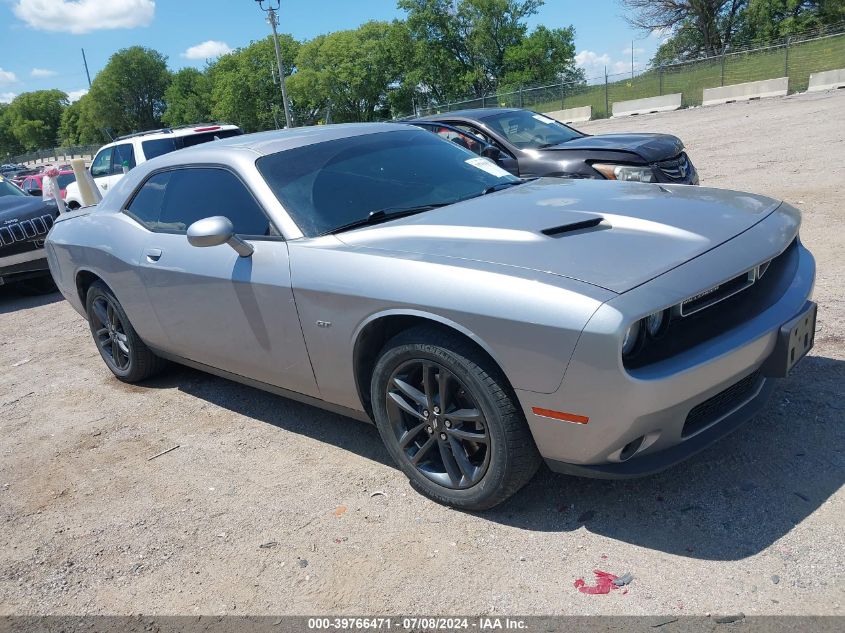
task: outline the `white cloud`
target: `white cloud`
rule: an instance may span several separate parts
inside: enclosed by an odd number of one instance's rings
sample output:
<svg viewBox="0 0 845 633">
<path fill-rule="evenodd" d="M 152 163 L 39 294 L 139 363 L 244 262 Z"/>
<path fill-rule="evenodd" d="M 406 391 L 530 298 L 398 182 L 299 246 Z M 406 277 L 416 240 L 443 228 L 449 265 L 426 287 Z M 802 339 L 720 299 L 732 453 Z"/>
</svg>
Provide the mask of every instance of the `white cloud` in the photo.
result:
<svg viewBox="0 0 845 633">
<path fill-rule="evenodd" d="M 14 100 L 17 95 L 11 92 L 6 92 L 4 93 L 0 93 L 0 103 L 9 103 Z"/>
<path fill-rule="evenodd" d="M 576 66 L 583 68 L 588 79 L 597 77 L 604 74 L 605 70 L 605 66 L 609 66 L 611 62 L 610 56 L 606 53 L 600 55 L 594 51 L 584 50 L 575 55 Z"/>
<path fill-rule="evenodd" d="M 17 77 L 15 73 L 10 71 L 6 71 L 0 68 L 0 85 L 5 85 L 15 83 L 18 81 Z"/>
<path fill-rule="evenodd" d="M 69 101 L 72 103 L 79 100 L 83 96 L 89 92 L 87 88 L 67 92 Z"/>
<path fill-rule="evenodd" d="M 613 58 L 607 53 L 600 54 L 593 51 L 587 50 L 582 51 L 575 56 L 576 65 L 584 69 L 589 84 L 604 80 L 605 67 L 609 76 L 624 74 L 630 75 L 631 70 L 630 47 L 627 51 L 627 59 L 618 60 Z M 639 60 L 635 60 L 634 68 L 635 72 L 643 70 L 646 66 Z M 635 53 L 641 53 L 643 49 L 635 49 Z M 612 77 L 613 81 L 619 77 Z"/>
<path fill-rule="evenodd" d="M 225 42 L 212 40 L 208 40 L 187 49 L 182 55 L 185 59 L 200 60 L 215 58 L 229 53 L 233 51 Z"/>
<path fill-rule="evenodd" d="M 51 77 L 57 75 L 57 72 L 49 69 L 33 68 L 30 73 L 32 77 L 37 78 L 44 78 Z"/>
<path fill-rule="evenodd" d="M 100 30 L 148 26 L 154 17 L 155 7 L 155 0 L 16 0 L 13 10 L 16 16 L 31 27 L 40 30 L 80 34 Z"/>
<path fill-rule="evenodd" d="M 633 51 L 635 55 L 639 55 L 645 52 L 645 49 L 641 48 L 634 48 Z M 632 51 L 631 47 L 630 47 L 623 49 L 622 54 L 629 56 L 631 55 Z"/>
</svg>

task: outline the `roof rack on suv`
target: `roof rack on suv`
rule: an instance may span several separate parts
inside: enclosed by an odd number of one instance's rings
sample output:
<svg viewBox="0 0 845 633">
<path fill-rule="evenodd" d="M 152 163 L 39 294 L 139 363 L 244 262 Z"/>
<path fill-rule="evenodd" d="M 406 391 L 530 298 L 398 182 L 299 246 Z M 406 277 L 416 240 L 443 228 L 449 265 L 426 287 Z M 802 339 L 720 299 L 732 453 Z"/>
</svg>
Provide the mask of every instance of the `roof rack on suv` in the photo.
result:
<svg viewBox="0 0 845 633">
<path fill-rule="evenodd" d="M 114 140 L 118 141 L 141 136 L 154 134 L 167 133 L 171 133 L 174 131 L 170 128 L 160 128 L 162 129 L 151 130 L 140 132 L 133 133 L 121 136 Z"/>
</svg>

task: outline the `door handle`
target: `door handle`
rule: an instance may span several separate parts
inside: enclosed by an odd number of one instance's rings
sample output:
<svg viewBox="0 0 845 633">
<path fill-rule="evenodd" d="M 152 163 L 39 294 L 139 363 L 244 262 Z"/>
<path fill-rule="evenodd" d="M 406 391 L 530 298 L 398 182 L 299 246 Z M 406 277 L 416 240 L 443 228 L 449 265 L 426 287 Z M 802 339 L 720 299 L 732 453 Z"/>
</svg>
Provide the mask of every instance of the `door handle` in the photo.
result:
<svg viewBox="0 0 845 633">
<path fill-rule="evenodd" d="M 161 257 L 162 253 L 161 249 L 153 248 L 145 250 L 146 260 L 150 263 L 154 263 L 158 261 Z"/>
</svg>

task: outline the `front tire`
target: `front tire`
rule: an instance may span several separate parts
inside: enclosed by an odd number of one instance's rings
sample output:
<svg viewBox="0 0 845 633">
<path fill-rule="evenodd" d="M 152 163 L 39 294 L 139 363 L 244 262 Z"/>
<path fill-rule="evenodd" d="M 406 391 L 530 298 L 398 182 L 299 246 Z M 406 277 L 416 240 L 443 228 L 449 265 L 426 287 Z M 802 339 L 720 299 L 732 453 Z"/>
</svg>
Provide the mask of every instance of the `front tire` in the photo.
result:
<svg viewBox="0 0 845 633">
<path fill-rule="evenodd" d="M 120 380 L 129 383 L 139 382 L 160 372 L 166 364 L 164 360 L 155 355 L 137 335 L 121 305 L 112 292 L 103 282 L 97 281 L 89 287 L 86 298 L 86 310 L 92 336 L 99 352 L 110 371 Z"/>
<path fill-rule="evenodd" d="M 416 489 L 436 501 L 461 509 L 474 511 L 488 509 L 504 501 L 526 484 L 538 470 L 541 459 L 512 389 L 498 367 L 484 354 L 459 336 L 434 327 L 417 327 L 400 333 L 386 344 L 374 369 L 371 390 L 374 418 L 380 434 L 391 455 Z"/>
</svg>

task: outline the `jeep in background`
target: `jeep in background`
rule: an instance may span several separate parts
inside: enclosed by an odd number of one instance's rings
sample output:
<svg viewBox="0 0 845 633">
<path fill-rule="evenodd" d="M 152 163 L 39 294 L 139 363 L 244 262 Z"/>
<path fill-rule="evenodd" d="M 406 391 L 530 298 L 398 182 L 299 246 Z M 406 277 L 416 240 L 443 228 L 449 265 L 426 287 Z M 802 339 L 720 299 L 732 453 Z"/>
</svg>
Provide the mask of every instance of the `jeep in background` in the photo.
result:
<svg viewBox="0 0 845 633">
<path fill-rule="evenodd" d="M 155 130 L 126 135 L 102 147 L 92 161 L 89 170 L 103 197 L 124 174 L 124 167 L 128 171 L 137 165 L 158 156 L 183 148 L 242 134 L 241 129 L 236 126 L 227 124 L 198 124 L 189 126 Z M 74 182 L 67 186 L 65 200 L 68 210 L 80 208 L 83 204 L 78 185 Z"/>
<path fill-rule="evenodd" d="M 26 294 L 40 294 L 54 291 L 55 287 L 50 274 L 44 248 L 44 240 L 58 214 L 58 209 L 54 201 L 43 201 L 41 197 L 36 197 L 28 194 L 0 175 L 0 286 L 13 283 L 17 284 L 18 289 Z"/>
</svg>

